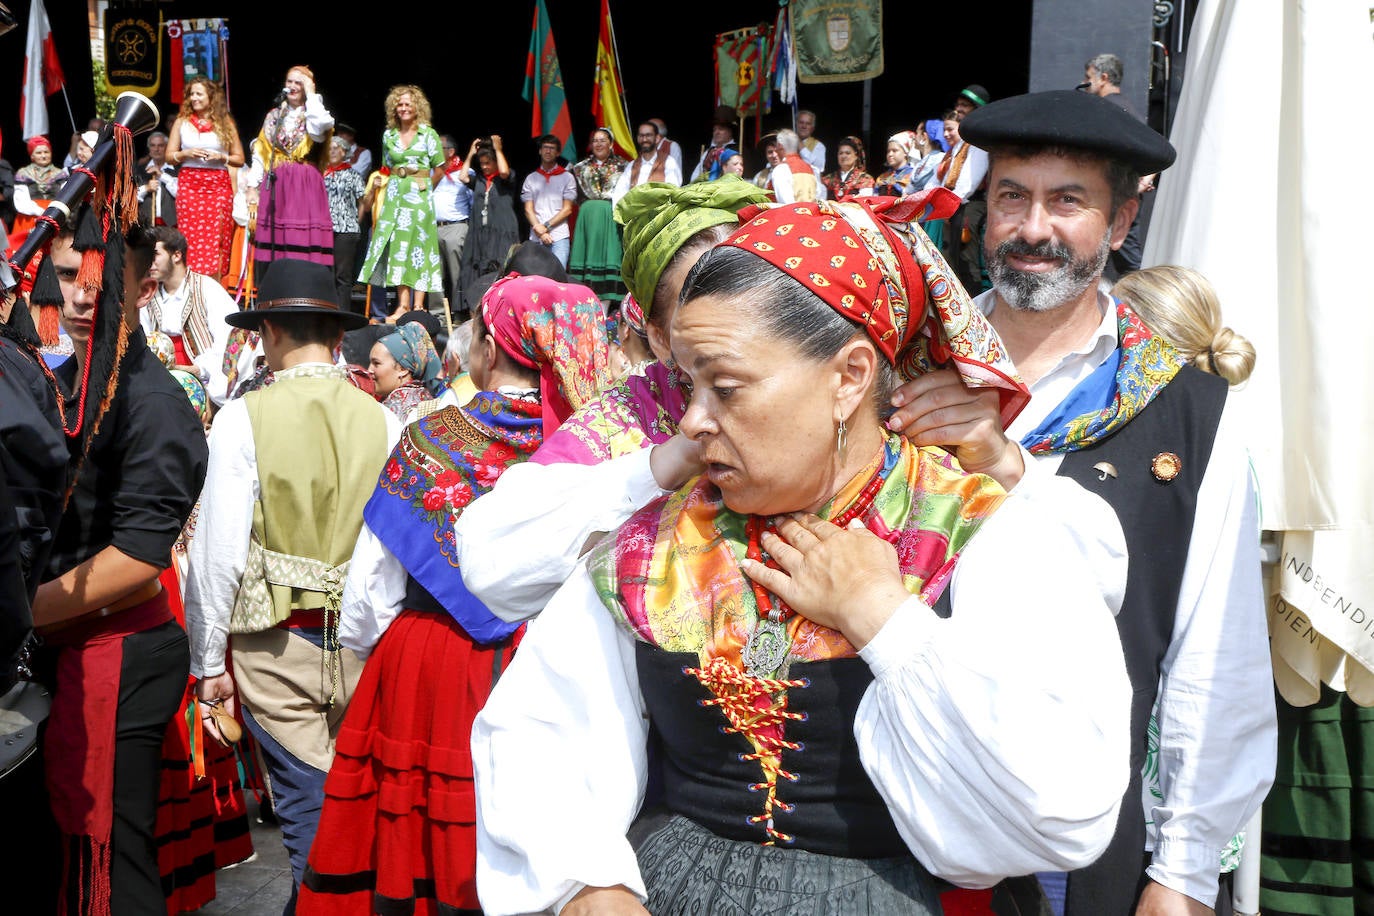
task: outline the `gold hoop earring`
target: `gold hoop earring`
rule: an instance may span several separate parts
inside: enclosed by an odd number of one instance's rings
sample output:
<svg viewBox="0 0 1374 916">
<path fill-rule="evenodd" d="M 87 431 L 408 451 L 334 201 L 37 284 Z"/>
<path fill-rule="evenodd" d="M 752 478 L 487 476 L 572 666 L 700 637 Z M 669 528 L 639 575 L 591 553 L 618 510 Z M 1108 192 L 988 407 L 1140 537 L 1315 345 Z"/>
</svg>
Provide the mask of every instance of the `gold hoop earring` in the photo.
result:
<svg viewBox="0 0 1374 916">
<path fill-rule="evenodd" d="M 837 455 L 842 458 L 845 450 L 847 435 L 847 428 L 845 419 L 840 419 L 837 434 Z"/>
</svg>

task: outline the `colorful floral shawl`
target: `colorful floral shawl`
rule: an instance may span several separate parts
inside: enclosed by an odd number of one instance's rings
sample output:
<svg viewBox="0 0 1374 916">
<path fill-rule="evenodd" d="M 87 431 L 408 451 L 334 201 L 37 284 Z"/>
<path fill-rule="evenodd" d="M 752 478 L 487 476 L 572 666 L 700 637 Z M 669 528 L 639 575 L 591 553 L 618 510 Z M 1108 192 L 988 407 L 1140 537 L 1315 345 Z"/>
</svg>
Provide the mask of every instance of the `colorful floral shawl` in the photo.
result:
<svg viewBox="0 0 1374 916">
<path fill-rule="evenodd" d="M 547 437 L 544 444 L 531 460 L 539 464 L 575 463 L 593 465 L 666 441 L 676 433 L 687 406 L 687 396 L 677 372 L 658 362 L 651 362 L 633 372 L 618 384 L 606 389 L 571 415 L 556 432 Z"/>
<path fill-rule="evenodd" d="M 876 188 L 876 179 L 859 165 L 847 173 L 837 171 L 825 176 L 824 183 L 832 200 L 838 200 L 842 198 L 856 195 L 860 190 Z"/>
<path fill-rule="evenodd" d="M 1166 387 L 1185 362 L 1176 349 L 1162 337 L 1154 334 L 1122 300 L 1116 301 L 1119 346 L 1101 366 L 1079 384 L 1041 424 L 1022 438 L 1022 445 L 1035 455 L 1079 450 L 1106 439 L 1137 414 Z"/>
<path fill-rule="evenodd" d="M 476 642 L 489 643 L 504 639 L 519 626 L 497 619 L 463 584 L 456 553 L 454 522 L 471 501 L 491 489 L 504 470 L 529 458 L 542 441 L 541 406 L 537 398 L 514 398 L 495 391 L 479 392 L 464 408 L 446 407 L 406 427 L 381 474 L 375 491 L 362 512 L 370 529 L 400 561 L 410 576 L 441 604 Z"/>
<path fill-rule="evenodd" d="M 606 160 L 597 160 L 593 155 L 577 162 L 571 169 L 585 198 L 589 200 L 609 200 L 613 189 L 622 171 L 629 166 L 629 162 L 612 152 Z"/>
<path fill-rule="evenodd" d="M 725 508 L 718 489 L 703 476 L 641 509 L 591 553 L 589 567 L 597 592 L 616 620 L 638 639 L 670 652 L 696 652 L 704 665 L 719 657 L 743 671 L 740 654 L 759 617 L 755 595 L 739 564 L 747 550 L 747 517 Z M 851 505 L 876 473 L 886 477 L 863 521 L 871 531 L 894 542 L 908 590 L 932 605 L 947 585 L 961 550 L 985 519 L 1000 505 L 1006 494 L 992 478 L 963 472 L 944 450 L 918 447 L 895 435 L 889 436 L 880 454 L 818 513 L 823 518 L 834 517 Z M 854 648 L 842 634 L 795 615 L 788 624 L 792 662 L 808 662 L 855 656 Z"/>
</svg>

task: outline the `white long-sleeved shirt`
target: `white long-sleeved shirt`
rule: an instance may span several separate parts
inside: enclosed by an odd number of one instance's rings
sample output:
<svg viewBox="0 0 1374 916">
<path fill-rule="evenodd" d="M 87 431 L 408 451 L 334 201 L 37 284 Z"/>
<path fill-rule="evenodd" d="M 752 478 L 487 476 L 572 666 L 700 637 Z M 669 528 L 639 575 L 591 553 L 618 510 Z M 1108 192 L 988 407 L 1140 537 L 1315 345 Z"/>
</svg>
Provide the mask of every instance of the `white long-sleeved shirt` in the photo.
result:
<svg viewBox="0 0 1374 916">
<path fill-rule="evenodd" d="M 407 582 L 407 573 L 403 565 L 364 521 L 350 563 L 341 600 L 339 642 L 365 660 L 403 608 Z"/>
<path fill-rule="evenodd" d="M 161 187 L 166 189 L 171 196 L 175 199 L 178 189 L 178 175 L 174 167 L 169 164 L 165 164 L 157 169 L 157 178 Z M 149 193 L 146 180 L 137 187 L 137 200 L 142 203 Z"/>
<path fill-rule="evenodd" d="M 366 659 L 387 629 L 403 609 L 408 573 L 401 561 L 381 541 L 365 521 L 352 556 L 341 599 L 339 638 L 342 645 L 353 650 L 361 658 Z M 538 390 L 511 386 L 501 386 L 499 392 L 509 397 L 537 399 Z M 462 407 L 451 387 L 439 397 L 441 407 Z M 404 426 L 408 426 L 419 418 L 417 409 L 411 412 Z"/>
<path fill-rule="evenodd" d="M 1126 578 L 1125 539 L 1109 506 L 1071 481 L 1032 471 L 968 544 L 951 583 L 953 616 L 940 620 L 915 597 L 905 602 L 860 654 L 875 674 L 855 717 L 854 730 L 864 768 L 886 802 L 908 848 L 931 872 L 966 887 L 989 886 L 1007 875 L 1084 866 L 1099 854 L 1111 837 L 1128 776 L 1130 690 L 1113 615 L 1120 605 Z M 472 744 L 478 807 L 478 891 L 485 912 L 527 913 L 561 906 L 584 886 L 624 885 L 644 898 L 645 890 L 626 832 L 640 806 L 647 778 L 647 713 L 638 685 L 633 637 L 616 625 L 596 594 L 583 564 L 530 627 L 518 654 L 475 723 Z M 1067 752 L 1046 755 L 1043 744 L 1050 734 Z"/>
<path fill-rule="evenodd" d="M 1148 874 L 1154 880 L 1211 906 L 1217 896 L 1219 855 L 1226 842 L 1246 824 L 1270 789 L 1276 764 L 1276 724 L 1265 610 L 1260 572 L 1259 531 L 1255 495 L 1242 436 L 1230 413 L 1223 414 L 1199 492 L 1170 645 L 1161 664 L 1159 699 L 1161 803 L 1152 813 L 1158 836 Z M 1118 348 L 1116 314 L 1106 296 L 1101 298 L 1103 319 L 1093 336 L 1032 385 L 1029 405 L 1006 432 L 1016 441 L 1032 430 L 1084 379 Z M 994 291 L 974 300 L 987 314 L 997 304 Z M 1056 471 L 1063 455 L 1044 455 L 1036 463 Z"/>
<path fill-rule="evenodd" d="M 665 492 L 657 485 L 650 467 L 650 448 L 646 448 L 597 465 L 521 463 L 505 471 L 492 490 L 470 503 L 455 524 L 457 552 L 465 586 L 501 619 L 513 622 L 535 617 L 572 574 L 588 538 L 595 533 L 612 531 L 648 502 Z"/>
<path fill-rule="evenodd" d="M 246 403 L 242 398 L 231 401 L 216 415 L 210 434 L 210 453 L 196 533 L 188 547 L 185 598 L 185 616 L 191 651 L 191 674 L 201 679 L 224 673 L 230 617 L 247 562 L 255 503 L 260 497 L 255 441 Z M 398 439 L 402 428 L 394 414 L 379 403 L 376 408 L 384 415 L 389 445 Z"/>
<path fill-rule="evenodd" d="M 777 203 L 782 204 L 796 203 L 796 195 L 792 177 L 793 173 L 792 168 L 786 160 L 771 169 L 770 181 Z M 828 197 L 826 187 L 819 174 L 815 174 L 817 200 L 824 200 Z"/>
<path fill-rule="evenodd" d="M 205 374 L 207 394 L 216 406 L 222 406 L 226 400 L 228 379 L 224 372 L 224 347 L 231 330 L 224 318 L 239 311 L 238 305 L 219 283 L 205 276 L 188 271 L 178 288 L 170 292 L 161 282 L 154 297 L 161 319 L 155 322 L 153 309 L 146 305 L 140 309 L 140 322 L 146 335 L 158 331 L 174 337 L 183 335 L 183 313 L 193 285 L 198 289 L 206 312 L 205 318 L 212 337 L 212 345 L 193 359 L 194 365 Z M 243 355 L 251 358 L 250 352 Z"/>
<path fill-rule="evenodd" d="M 951 190 L 959 196 L 961 200 L 966 200 L 982 183 L 988 172 L 989 162 L 987 153 L 981 148 L 970 146 L 961 170 Z M 957 147 L 946 155 L 952 161 L 957 156 L 959 148 Z M 938 186 L 942 180 L 937 175 L 927 186 Z"/>
<path fill-rule="evenodd" d="M 639 179 L 632 184 L 632 174 L 639 160 L 634 160 L 622 170 L 611 192 L 611 200 L 613 207 L 632 187 L 650 181 L 649 177 L 657 163 L 658 154 L 656 150 L 640 167 Z M 664 165 L 664 181 L 679 187 L 684 183 L 680 165 L 670 155 Z"/>
<path fill-rule="evenodd" d="M 306 132 L 312 141 L 322 142 L 335 123 L 334 117 L 325 107 L 322 96 L 318 93 L 308 93 L 306 97 L 305 105 L 300 109 L 292 110 L 284 116 L 288 118 L 304 117 Z M 258 188 L 265 174 L 267 164 L 262 158 L 258 143 L 254 142 L 252 146 L 252 155 L 251 164 L 246 173 L 242 175 L 244 185 L 249 188 Z"/>
</svg>

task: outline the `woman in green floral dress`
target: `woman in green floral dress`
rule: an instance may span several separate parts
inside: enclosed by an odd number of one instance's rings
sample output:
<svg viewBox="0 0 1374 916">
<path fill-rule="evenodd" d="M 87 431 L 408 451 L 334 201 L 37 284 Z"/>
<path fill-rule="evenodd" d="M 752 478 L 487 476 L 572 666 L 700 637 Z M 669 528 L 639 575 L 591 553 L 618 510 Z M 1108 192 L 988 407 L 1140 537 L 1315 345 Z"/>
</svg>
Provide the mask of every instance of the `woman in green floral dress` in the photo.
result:
<svg viewBox="0 0 1374 916">
<path fill-rule="evenodd" d="M 390 176 L 383 190 L 379 215 L 359 281 L 397 288 L 398 306 L 389 321 L 410 310 L 423 308 L 426 291 L 442 291 L 442 271 L 436 222 L 431 197 L 434 173 L 444 162 L 441 140 L 431 125 L 431 105 L 419 86 L 401 85 L 391 88 L 385 103 L 389 125 L 383 136 L 383 164 Z"/>
</svg>

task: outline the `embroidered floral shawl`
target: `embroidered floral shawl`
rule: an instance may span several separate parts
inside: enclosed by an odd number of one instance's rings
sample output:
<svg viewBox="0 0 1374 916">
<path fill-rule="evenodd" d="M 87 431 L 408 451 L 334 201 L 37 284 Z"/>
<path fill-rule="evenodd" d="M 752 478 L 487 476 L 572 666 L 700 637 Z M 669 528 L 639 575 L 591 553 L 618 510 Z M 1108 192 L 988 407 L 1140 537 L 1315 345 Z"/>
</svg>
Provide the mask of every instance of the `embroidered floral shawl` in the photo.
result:
<svg viewBox="0 0 1374 916">
<path fill-rule="evenodd" d="M 498 392 L 479 392 L 464 408 L 447 407 L 407 426 L 381 473 L 376 489 L 362 512 L 370 529 L 400 561 L 409 575 L 442 605 L 475 641 L 485 643 L 500 641 L 520 626 L 497 619 L 463 584 L 456 552 L 454 521 L 471 501 L 491 489 L 504 470 L 529 458 L 542 440 L 541 406 L 538 399 L 510 397 Z"/>
</svg>

